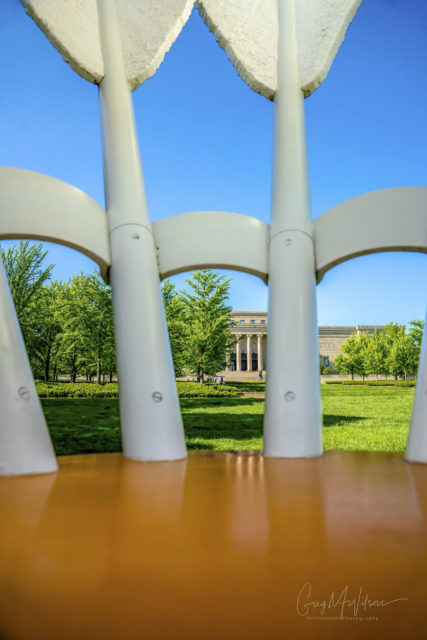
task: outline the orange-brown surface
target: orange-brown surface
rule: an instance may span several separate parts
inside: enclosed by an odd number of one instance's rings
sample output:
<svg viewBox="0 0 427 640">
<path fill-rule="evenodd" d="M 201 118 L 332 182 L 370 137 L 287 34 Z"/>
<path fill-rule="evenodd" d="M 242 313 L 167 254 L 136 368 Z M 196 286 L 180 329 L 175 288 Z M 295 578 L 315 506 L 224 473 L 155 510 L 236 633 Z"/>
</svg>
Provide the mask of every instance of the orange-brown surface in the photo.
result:
<svg viewBox="0 0 427 640">
<path fill-rule="evenodd" d="M 187 461 L 152 463 L 125 461 L 117 454 L 59 457 L 60 470 L 57 474 L 0 479 L 0 636 L 1 640 L 126 639 L 291 638 L 427 638 L 427 465 L 408 464 L 397 455 L 380 453 L 327 452 L 323 458 L 306 460 L 264 459 L 259 453 L 193 452 Z"/>
</svg>

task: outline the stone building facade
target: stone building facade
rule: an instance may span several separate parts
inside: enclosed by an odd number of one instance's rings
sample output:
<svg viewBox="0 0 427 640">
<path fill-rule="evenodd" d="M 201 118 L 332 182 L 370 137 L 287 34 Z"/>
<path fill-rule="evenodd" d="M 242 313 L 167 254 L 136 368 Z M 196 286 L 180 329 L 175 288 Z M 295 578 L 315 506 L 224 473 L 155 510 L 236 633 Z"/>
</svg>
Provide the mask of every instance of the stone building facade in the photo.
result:
<svg viewBox="0 0 427 640">
<path fill-rule="evenodd" d="M 268 321 L 267 312 L 247 311 L 233 311 L 231 315 L 234 321 L 232 332 L 237 341 L 231 352 L 229 371 L 266 371 L 266 348 Z M 341 347 L 350 336 L 362 333 L 372 333 L 376 330 L 383 331 L 383 326 L 359 325 L 361 326 L 327 326 L 319 327 L 319 353 L 322 358 L 323 365 L 328 366 L 333 373 L 333 362 L 336 356 L 341 352 Z M 247 354 L 250 354 L 248 359 Z"/>
</svg>

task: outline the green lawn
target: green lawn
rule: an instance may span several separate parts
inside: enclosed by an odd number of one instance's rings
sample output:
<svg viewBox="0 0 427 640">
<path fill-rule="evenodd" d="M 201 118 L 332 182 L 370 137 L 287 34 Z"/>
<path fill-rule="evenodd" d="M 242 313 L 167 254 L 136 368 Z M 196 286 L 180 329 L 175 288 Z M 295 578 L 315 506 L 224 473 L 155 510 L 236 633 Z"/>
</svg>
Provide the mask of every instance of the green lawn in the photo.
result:
<svg viewBox="0 0 427 640">
<path fill-rule="evenodd" d="M 403 451 L 405 447 L 414 392 L 414 388 L 322 385 L 324 416 L 323 436 L 325 449 Z M 262 449 L 263 398 L 242 397 L 238 398 L 182 398 L 181 405 L 188 449 Z M 121 444 L 117 398 L 45 398 L 42 402 L 56 451 L 58 455 L 77 453 L 106 452 L 121 451 Z"/>
<path fill-rule="evenodd" d="M 331 385 L 323 385 L 322 389 L 324 420 L 323 436 L 325 449 L 363 450 L 382 451 L 404 451 L 406 443 L 415 389 L 402 387 L 349 386 Z"/>
</svg>

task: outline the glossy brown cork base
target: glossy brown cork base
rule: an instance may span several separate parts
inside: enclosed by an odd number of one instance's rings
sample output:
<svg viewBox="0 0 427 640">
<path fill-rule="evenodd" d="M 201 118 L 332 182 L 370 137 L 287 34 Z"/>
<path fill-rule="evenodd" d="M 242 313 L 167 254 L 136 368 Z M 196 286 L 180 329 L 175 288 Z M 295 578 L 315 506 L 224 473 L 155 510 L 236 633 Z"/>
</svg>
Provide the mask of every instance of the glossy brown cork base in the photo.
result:
<svg viewBox="0 0 427 640">
<path fill-rule="evenodd" d="M 118 454 L 59 457 L 60 470 L 57 474 L 0 479 L 0 638 L 4 640 L 113 639 L 308 638 L 418 638 L 427 637 L 427 465 L 407 464 L 398 454 L 329 452 L 319 459 L 264 459 L 259 453 L 191 452 L 187 461 L 152 463 L 126 461 Z"/>
</svg>

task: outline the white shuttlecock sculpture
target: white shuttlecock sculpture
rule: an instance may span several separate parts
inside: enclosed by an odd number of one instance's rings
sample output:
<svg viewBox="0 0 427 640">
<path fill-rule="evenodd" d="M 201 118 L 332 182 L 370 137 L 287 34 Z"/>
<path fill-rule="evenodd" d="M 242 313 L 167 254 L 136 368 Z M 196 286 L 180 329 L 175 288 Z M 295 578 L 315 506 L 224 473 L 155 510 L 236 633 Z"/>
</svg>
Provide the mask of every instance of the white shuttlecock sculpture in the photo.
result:
<svg viewBox="0 0 427 640">
<path fill-rule="evenodd" d="M 141 460 L 174 460 L 187 455 L 159 286 L 159 277 L 204 267 L 232 268 L 260 276 L 269 286 L 268 368 L 264 430 L 264 455 L 279 457 L 308 457 L 322 454 L 315 283 L 333 266 L 359 255 L 389 250 L 427 252 L 427 187 L 391 188 L 359 196 L 337 206 L 311 221 L 303 101 L 325 78 L 361 0 L 198 0 L 199 11 L 245 82 L 256 91 L 275 102 L 275 150 L 271 224 L 229 212 L 194 212 L 163 219 L 150 225 L 130 92 L 154 73 L 193 9 L 194 0 L 21 0 L 25 8 L 75 71 L 99 86 L 103 139 L 106 210 L 76 188 L 50 177 L 18 169 L 0 168 L 0 238 L 25 237 L 43 239 L 69 245 L 92 257 L 112 284 L 124 456 Z M 0 366 L 0 372 L 13 385 L 0 387 L 0 440 L 4 454 L 0 459 L 0 475 L 53 471 L 56 466 L 40 407 L 28 401 L 35 392 L 29 382 L 29 369 L 4 277 L 0 323 L 11 329 L 5 341 L 18 355 Z M 421 365 L 407 454 L 410 461 L 427 462 L 425 356 Z M 10 429 L 10 415 L 26 427 L 20 430 Z M 28 446 L 22 447 L 19 438 L 28 434 Z"/>
</svg>

